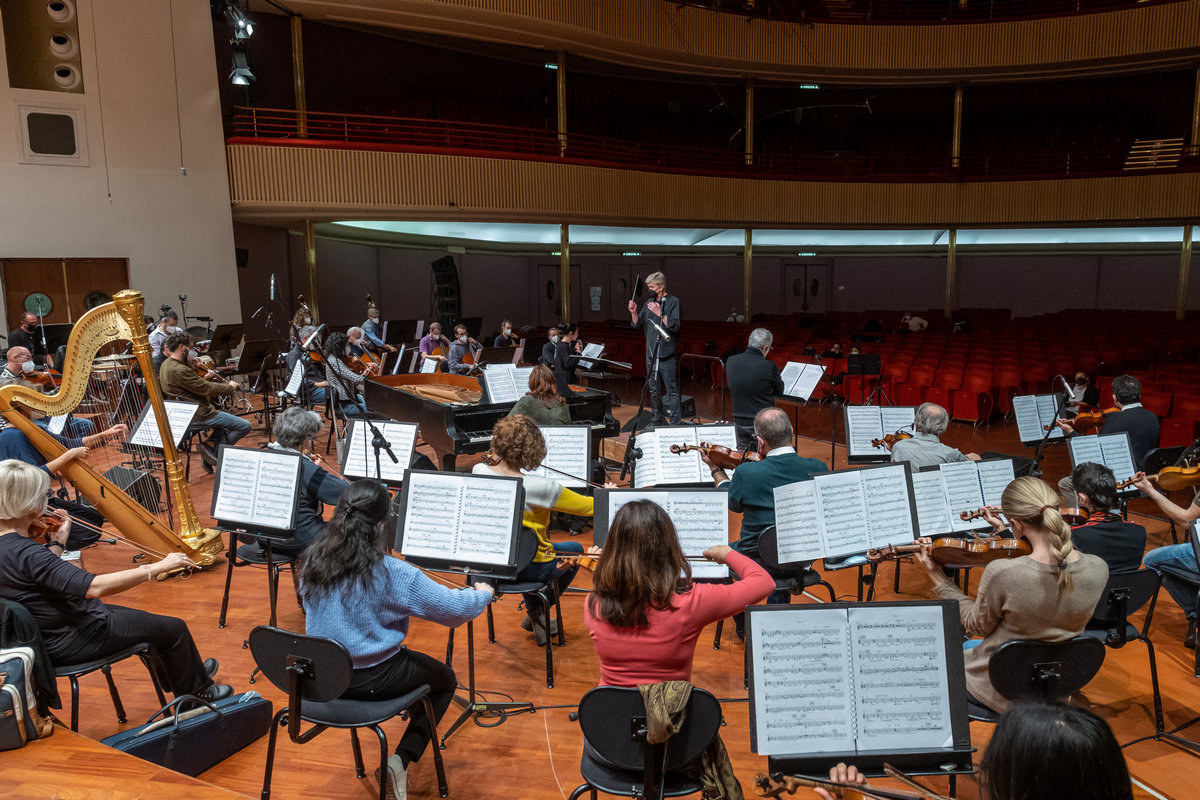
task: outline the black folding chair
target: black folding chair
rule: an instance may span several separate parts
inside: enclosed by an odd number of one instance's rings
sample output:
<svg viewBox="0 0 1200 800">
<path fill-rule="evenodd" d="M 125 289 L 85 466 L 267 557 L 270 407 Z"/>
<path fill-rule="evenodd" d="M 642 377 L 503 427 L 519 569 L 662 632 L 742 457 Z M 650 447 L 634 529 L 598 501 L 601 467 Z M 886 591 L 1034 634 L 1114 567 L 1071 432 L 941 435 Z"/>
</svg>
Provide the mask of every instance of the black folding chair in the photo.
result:
<svg viewBox="0 0 1200 800">
<path fill-rule="evenodd" d="M 1026 700 L 1057 700 L 1067 698 L 1080 690 L 1097 674 L 1104 660 L 1105 645 L 1097 639 L 1086 636 L 1080 636 L 1063 642 L 1046 642 L 1030 640 L 1014 640 L 1001 645 L 992 655 L 989 661 L 989 678 L 999 694 L 1011 702 Z M 968 695 L 968 713 L 971 720 L 994 722 L 999 719 L 1000 714 L 976 702 Z"/>
</svg>

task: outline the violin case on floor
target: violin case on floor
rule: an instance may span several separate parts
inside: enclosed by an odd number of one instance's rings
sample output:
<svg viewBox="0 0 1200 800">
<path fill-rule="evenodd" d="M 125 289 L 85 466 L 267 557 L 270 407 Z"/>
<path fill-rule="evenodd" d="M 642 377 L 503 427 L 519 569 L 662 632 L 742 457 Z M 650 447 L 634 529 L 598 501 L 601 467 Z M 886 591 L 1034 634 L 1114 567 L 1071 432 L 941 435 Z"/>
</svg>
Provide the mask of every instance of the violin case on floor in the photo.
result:
<svg viewBox="0 0 1200 800">
<path fill-rule="evenodd" d="M 272 704 L 255 691 L 232 695 L 213 704 L 189 695 L 181 696 L 151 716 L 146 724 L 113 735 L 101 740 L 102 744 L 187 775 L 196 776 L 249 745 L 268 732 L 273 714 Z"/>
</svg>

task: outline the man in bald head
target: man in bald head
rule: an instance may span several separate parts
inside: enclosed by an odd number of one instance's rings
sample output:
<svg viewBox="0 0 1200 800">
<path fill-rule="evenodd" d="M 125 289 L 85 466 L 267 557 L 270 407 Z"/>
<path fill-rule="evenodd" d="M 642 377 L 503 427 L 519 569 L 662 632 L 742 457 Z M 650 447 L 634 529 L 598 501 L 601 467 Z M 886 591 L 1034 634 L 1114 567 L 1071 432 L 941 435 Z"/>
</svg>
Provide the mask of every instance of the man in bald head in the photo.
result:
<svg viewBox="0 0 1200 800">
<path fill-rule="evenodd" d="M 11 346 L 7 349 L 5 366 L 0 372 L 0 386 L 18 384 L 35 391 L 44 392 L 48 389 L 47 384 L 31 382 L 28 378 L 35 371 L 33 355 L 28 348 L 21 346 Z M 62 432 L 71 437 L 80 437 L 89 436 L 95 433 L 95 424 L 90 420 L 68 416 Z M 51 419 L 31 413 L 36 424 L 47 429 Z M 0 425 L 4 419 L 0 417 Z"/>
<path fill-rule="evenodd" d="M 948 412 L 937 403 L 926 402 L 916 408 L 914 423 L 915 432 L 911 439 L 898 440 L 892 448 L 891 455 L 891 462 L 908 461 L 914 470 L 922 467 L 945 463 L 970 460 L 978 461 L 981 457 L 975 453 L 964 453 L 940 442 L 940 436 L 948 427 L 950 420 Z"/>
</svg>

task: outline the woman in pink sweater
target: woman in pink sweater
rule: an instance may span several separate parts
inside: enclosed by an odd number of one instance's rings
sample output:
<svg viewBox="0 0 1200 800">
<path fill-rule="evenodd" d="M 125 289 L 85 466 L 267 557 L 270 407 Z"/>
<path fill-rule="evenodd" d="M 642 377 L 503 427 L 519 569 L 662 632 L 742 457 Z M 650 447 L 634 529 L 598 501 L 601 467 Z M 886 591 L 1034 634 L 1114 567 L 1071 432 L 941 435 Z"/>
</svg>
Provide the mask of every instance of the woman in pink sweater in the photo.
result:
<svg viewBox="0 0 1200 800">
<path fill-rule="evenodd" d="M 742 578 L 732 584 L 693 584 L 689 565 L 681 549 L 674 526 L 663 508 L 646 500 L 627 503 L 614 516 L 603 553 L 595 570 L 592 591 L 585 604 L 585 620 L 601 663 L 601 685 L 632 686 L 672 680 L 690 681 L 696 640 L 704 626 L 744 610 L 746 606 L 760 602 L 776 587 L 774 581 L 760 565 L 725 545 L 712 546 L 702 554 L 715 563 L 725 563 Z"/>
</svg>

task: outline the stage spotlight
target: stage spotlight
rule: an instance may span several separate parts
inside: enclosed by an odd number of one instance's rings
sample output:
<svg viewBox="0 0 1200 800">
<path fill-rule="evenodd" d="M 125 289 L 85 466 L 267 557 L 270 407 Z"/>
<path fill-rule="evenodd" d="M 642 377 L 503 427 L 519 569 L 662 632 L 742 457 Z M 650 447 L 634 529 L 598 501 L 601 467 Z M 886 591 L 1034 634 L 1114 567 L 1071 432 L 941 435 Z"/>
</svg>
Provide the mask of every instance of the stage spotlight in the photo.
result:
<svg viewBox="0 0 1200 800">
<path fill-rule="evenodd" d="M 238 50 L 233 51 L 233 67 L 229 75 L 229 79 L 232 84 L 240 86 L 249 86 L 251 82 L 256 79 L 248 65 L 245 53 Z"/>
<path fill-rule="evenodd" d="M 248 39 L 253 33 L 253 23 L 249 20 L 238 6 L 234 0 L 229 0 L 225 8 L 225 16 L 228 22 L 234 28 L 234 35 L 236 39 Z"/>
</svg>

